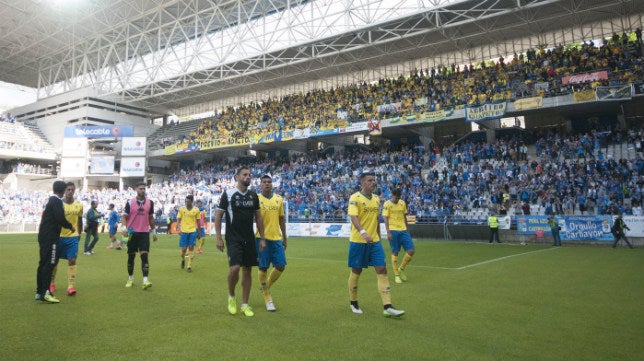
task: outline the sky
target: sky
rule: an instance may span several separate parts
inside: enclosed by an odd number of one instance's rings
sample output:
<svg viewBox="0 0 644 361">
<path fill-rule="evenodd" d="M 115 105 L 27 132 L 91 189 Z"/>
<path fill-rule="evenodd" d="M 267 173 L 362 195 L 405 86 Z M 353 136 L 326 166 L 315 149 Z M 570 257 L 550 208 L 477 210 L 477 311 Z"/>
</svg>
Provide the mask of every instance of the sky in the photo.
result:
<svg viewBox="0 0 644 361">
<path fill-rule="evenodd" d="M 30 88 L 14 84 L 3 82 L 0 81 L 0 113 L 3 113 L 13 108 L 35 102 L 37 99 L 37 92 L 35 88 Z"/>
</svg>

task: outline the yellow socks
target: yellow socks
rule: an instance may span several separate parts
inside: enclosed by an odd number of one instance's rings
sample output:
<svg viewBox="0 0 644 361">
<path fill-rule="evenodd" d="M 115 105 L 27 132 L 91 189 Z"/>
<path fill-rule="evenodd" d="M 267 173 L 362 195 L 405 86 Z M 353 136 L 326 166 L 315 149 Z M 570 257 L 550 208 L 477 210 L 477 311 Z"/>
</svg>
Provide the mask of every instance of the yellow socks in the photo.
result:
<svg viewBox="0 0 644 361">
<path fill-rule="evenodd" d="M 187 251 L 182 250 L 181 253 L 181 260 L 185 260 L 186 253 Z"/>
<path fill-rule="evenodd" d="M 351 271 L 350 274 L 348 282 L 349 291 L 350 297 L 350 301 L 357 301 L 358 287 L 358 282 L 360 275 L 356 274 Z"/>
<path fill-rule="evenodd" d="M 411 260 L 412 258 L 413 257 L 406 253 L 401 264 L 399 268 L 402 269 L 404 269 Z"/>
<path fill-rule="evenodd" d="M 380 294 L 383 304 L 384 305 L 391 304 L 390 286 L 388 278 L 386 274 L 377 274 L 377 278 L 378 290 Z"/>
<path fill-rule="evenodd" d="M 270 272 L 267 283 L 267 288 L 269 288 L 278 280 L 282 273 L 283 272 L 278 270 L 274 268 Z"/>
<path fill-rule="evenodd" d="M 69 266 L 68 267 L 68 289 L 70 288 L 74 288 L 75 286 L 75 280 L 77 272 L 77 265 L 71 265 Z"/>
<path fill-rule="evenodd" d="M 201 250 L 202 250 L 205 240 L 205 237 L 202 237 L 199 242 L 199 244 L 198 249 Z"/>
<path fill-rule="evenodd" d="M 268 280 L 267 282 L 268 275 L 267 277 L 267 272 L 260 269 L 258 269 L 258 277 L 260 284 L 260 288 L 262 292 L 264 299 L 265 303 L 271 301 L 271 298 L 268 285 L 267 286 Z"/>
<path fill-rule="evenodd" d="M 188 262 L 187 266 L 188 268 L 192 268 L 192 266 L 194 255 L 194 251 L 190 250 L 187 251 L 188 257 Z"/>
<path fill-rule="evenodd" d="M 394 273 L 396 276 L 399 274 L 398 261 L 398 256 L 393 254 L 391 256 L 392 266 Z"/>
</svg>

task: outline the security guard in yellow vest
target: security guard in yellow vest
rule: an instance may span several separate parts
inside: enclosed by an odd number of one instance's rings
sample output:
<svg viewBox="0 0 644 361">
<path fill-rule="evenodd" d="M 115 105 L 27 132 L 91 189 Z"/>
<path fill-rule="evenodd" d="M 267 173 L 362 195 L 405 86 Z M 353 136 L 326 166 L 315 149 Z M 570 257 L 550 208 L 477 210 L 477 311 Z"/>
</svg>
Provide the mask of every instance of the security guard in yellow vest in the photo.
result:
<svg viewBox="0 0 644 361">
<path fill-rule="evenodd" d="M 496 239 L 496 243 L 501 243 L 498 232 L 499 222 L 498 218 L 495 213 L 492 213 L 488 218 L 488 223 L 490 230 L 490 234 L 489 243 L 494 243 L 492 242 Z"/>
</svg>

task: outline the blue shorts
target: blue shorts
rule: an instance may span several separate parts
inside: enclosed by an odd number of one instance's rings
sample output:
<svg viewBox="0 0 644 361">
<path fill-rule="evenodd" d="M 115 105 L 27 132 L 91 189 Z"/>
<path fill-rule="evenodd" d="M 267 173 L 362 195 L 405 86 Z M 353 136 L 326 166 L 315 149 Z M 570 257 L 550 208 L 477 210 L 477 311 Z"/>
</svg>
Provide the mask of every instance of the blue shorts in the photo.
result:
<svg viewBox="0 0 644 361">
<path fill-rule="evenodd" d="M 194 232 L 186 233 L 182 232 L 180 235 L 179 243 L 180 247 L 186 247 L 195 246 L 196 244 L 196 239 L 197 233 L 196 231 Z"/>
<path fill-rule="evenodd" d="M 205 227 L 201 227 L 197 229 L 198 234 L 197 235 L 198 238 L 204 238 L 206 234 L 205 233 Z"/>
<path fill-rule="evenodd" d="M 281 240 L 278 241 L 268 240 L 265 241 L 266 246 L 262 252 L 259 251 L 260 238 L 256 238 L 256 249 L 258 254 L 258 258 L 259 268 L 265 269 L 269 268 L 271 263 L 273 264 L 273 267 L 286 266 L 285 251 Z"/>
<path fill-rule="evenodd" d="M 73 259 L 77 258 L 78 250 L 79 236 L 72 237 L 61 237 L 58 241 L 56 250 L 59 258 L 66 259 Z"/>
<path fill-rule="evenodd" d="M 115 235 L 117 232 L 117 226 L 115 223 L 114 225 L 110 225 L 109 228 L 109 235 Z"/>
<path fill-rule="evenodd" d="M 391 249 L 392 254 L 398 254 L 402 246 L 402 248 L 406 251 L 414 250 L 415 248 L 411 237 L 408 231 L 396 231 L 392 230 L 391 232 L 392 236 L 392 240 L 389 242 Z"/>
<path fill-rule="evenodd" d="M 349 247 L 348 266 L 352 268 L 366 268 L 369 266 L 386 266 L 385 257 L 385 253 L 382 246 L 382 242 L 368 243 L 363 243 L 349 242 Z"/>
</svg>

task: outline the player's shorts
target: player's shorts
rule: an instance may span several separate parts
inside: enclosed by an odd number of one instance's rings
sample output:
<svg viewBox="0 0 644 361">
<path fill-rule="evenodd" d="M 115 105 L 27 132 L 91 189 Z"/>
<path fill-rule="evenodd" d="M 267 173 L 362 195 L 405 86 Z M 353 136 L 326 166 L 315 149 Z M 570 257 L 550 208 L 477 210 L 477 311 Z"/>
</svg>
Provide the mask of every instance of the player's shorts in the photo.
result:
<svg viewBox="0 0 644 361">
<path fill-rule="evenodd" d="M 134 253 L 144 251 L 149 252 L 150 246 L 150 236 L 149 232 L 134 232 L 130 237 L 128 241 L 127 247 L 128 249 L 128 253 Z"/>
<path fill-rule="evenodd" d="M 79 236 L 72 237 L 60 237 L 58 241 L 56 249 L 58 258 L 67 259 L 73 259 L 77 258 L 78 250 Z"/>
<path fill-rule="evenodd" d="M 402 246 L 405 251 L 414 250 L 415 248 L 411 237 L 408 231 L 395 231 L 390 231 L 392 235 L 392 239 L 389 243 L 391 248 L 391 252 L 394 254 L 398 254 Z"/>
<path fill-rule="evenodd" d="M 198 234 L 197 235 L 198 238 L 204 238 L 206 235 L 205 231 L 205 227 L 199 227 L 197 230 Z"/>
<path fill-rule="evenodd" d="M 366 268 L 369 266 L 386 266 L 384 250 L 382 246 L 382 242 L 368 243 L 349 242 L 349 247 L 348 266 L 352 268 Z"/>
<path fill-rule="evenodd" d="M 256 250 L 258 254 L 258 258 L 259 268 L 263 268 L 265 269 L 269 268 L 271 263 L 272 263 L 274 267 L 282 266 L 286 266 L 285 251 L 284 252 L 283 242 L 280 240 L 266 240 L 264 250 L 260 252 L 259 249 L 260 239 L 256 237 L 255 241 L 256 245 Z"/>
<path fill-rule="evenodd" d="M 109 235 L 115 235 L 117 232 L 117 226 L 115 223 L 114 225 L 110 225 L 109 228 Z"/>
<path fill-rule="evenodd" d="M 229 266 L 238 265 L 247 267 L 258 266 L 258 257 L 254 239 L 250 238 L 249 240 L 238 240 L 226 238 L 226 245 L 229 263 Z"/>
<path fill-rule="evenodd" d="M 196 231 L 194 232 L 185 233 L 183 231 L 180 235 L 179 244 L 180 247 L 188 247 L 193 246 L 193 248 L 196 244 L 197 232 Z"/>
</svg>

